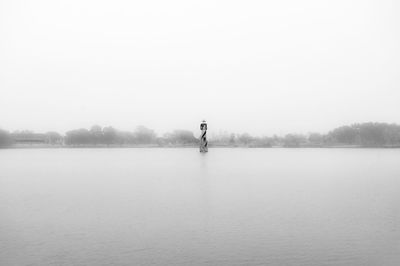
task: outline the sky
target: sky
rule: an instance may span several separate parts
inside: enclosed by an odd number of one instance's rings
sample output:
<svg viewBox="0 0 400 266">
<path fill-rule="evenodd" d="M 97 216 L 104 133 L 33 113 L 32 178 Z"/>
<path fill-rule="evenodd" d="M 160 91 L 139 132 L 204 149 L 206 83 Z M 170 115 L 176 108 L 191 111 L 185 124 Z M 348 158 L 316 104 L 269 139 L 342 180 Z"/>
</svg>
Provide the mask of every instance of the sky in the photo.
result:
<svg viewBox="0 0 400 266">
<path fill-rule="evenodd" d="M 123 130 L 133 130 L 139 125 L 150 127 L 160 134 L 176 129 L 186 129 L 196 132 L 202 119 L 207 119 L 210 131 L 218 132 L 223 131 L 261 135 L 318 132 L 324 133 L 341 125 L 370 121 L 400 123 L 400 2 L 384 0 L 339 0 L 235 1 L 231 0 L 171 1 L 31 0 L 0 0 L 0 127 L 9 131 L 29 129 L 39 132 L 54 130 L 61 132 L 93 125 L 110 126 Z"/>
</svg>

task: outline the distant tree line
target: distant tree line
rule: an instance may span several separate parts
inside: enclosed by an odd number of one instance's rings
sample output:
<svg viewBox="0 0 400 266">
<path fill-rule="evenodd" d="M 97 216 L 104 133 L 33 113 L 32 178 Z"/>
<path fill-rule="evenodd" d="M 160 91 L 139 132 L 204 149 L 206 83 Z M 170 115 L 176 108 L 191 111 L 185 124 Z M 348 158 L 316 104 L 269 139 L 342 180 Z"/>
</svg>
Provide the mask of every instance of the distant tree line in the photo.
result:
<svg viewBox="0 0 400 266">
<path fill-rule="evenodd" d="M 65 139 L 65 145 L 108 145 L 106 146 L 114 145 L 124 145 L 147 144 L 153 144 L 157 143 L 157 137 L 156 133 L 152 130 L 142 126 L 137 127 L 134 132 L 120 131 L 112 127 L 103 127 L 96 125 L 90 128 L 89 130 L 84 128 L 80 129 L 73 130 L 66 132 Z"/>
<path fill-rule="evenodd" d="M 11 133 L 7 131 L 0 129 L 0 147 L 9 147 L 15 144 L 24 144 L 22 143 L 31 144 L 38 144 L 40 143 L 48 145 L 61 145 L 63 142 L 63 136 L 56 132 L 39 133 L 35 133 L 32 131 L 27 130 L 19 131 L 15 131 Z"/>
<path fill-rule="evenodd" d="M 316 133 L 302 134 L 288 134 L 284 136 L 262 137 L 254 137 L 246 133 L 244 134 L 232 134 L 224 133 L 217 135 L 215 139 L 210 141 L 216 145 L 224 145 L 229 146 L 234 145 L 239 146 L 262 147 L 271 147 L 275 146 L 286 147 L 318 147 L 341 146 L 375 147 L 400 147 L 400 125 L 383 123 L 371 123 L 362 123 L 339 127 L 325 134 Z"/>
<path fill-rule="evenodd" d="M 85 129 L 80 129 L 68 131 L 65 136 L 65 145 L 108 145 L 106 146 L 115 145 L 126 146 L 143 145 L 154 145 L 158 146 L 175 145 L 193 145 L 197 143 L 197 139 L 193 134 L 193 132 L 186 130 L 174 130 L 173 132 L 164 134 L 164 136 L 158 137 L 154 130 L 139 125 L 134 132 L 126 131 L 121 131 L 111 127 L 106 127 L 102 128 L 96 125 L 89 130 Z"/>
<path fill-rule="evenodd" d="M 337 128 L 325 134 L 315 133 L 305 134 L 288 134 L 284 136 L 261 137 L 253 136 L 247 133 L 239 134 L 224 132 L 217 134 L 210 134 L 209 139 L 210 146 L 245 147 L 327 147 L 331 146 L 382 147 L 400 147 L 400 125 L 383 123 L 362 123 Z M 11 133 L 0 129 L 0 147 L 9 147 L 15 144 L 22 144 L 31 145 L 35 144 L 54 145 L 59 146 L 63 145 L 70 146 L 138 146 L 142 145 L 161 146 L 194 146 L 198 144 L 198 139 L 191 131 L 185 130 L 177 130 L 167 133 L 162 136 L 157 136 L 154 130 L 139 125 L 133 132 L 129 131 L 121 131 L 111 127 L 103 127 L 95 125 L 88 129 L 82 128 L 68 131 L 64 136 L 56 132 L 39 133 L 35 133 L 31 131 L 16 131 Z"/>
<path fill-rule="evenodd" d="M 3 147 L 8 147 L 12 145 L 13 144 L 13 140 L 11 136 L 7 131 L 0 129 L 0 148 Z"/>
<path fill-rule="evenodd" d="M 400 125 L 393 124 L 379 123 L 364 123 L 362 124 L 354 124 L 350 126 L 343 126 L 335 129 L 328 134 L 324 140 L 327 144 L 335 144 L 337 143 L 345 145 L 357 145 L 369 147 L 390 146 L 396 146 L 400 145 Z"/>
<path fill-rule="evenodd" d="M 104 145 L 111 146 L 109 145 L 117 146 L 115 145 L 123 146 L 146 145 L 164 146 L 167 145 L 193 145 L 197 143 L 197 139 L 193 134 L 193 132 L 186 130 L 175 130 L 170 133 L 166 133 L 163 137 L 158 137 L 154 131 L 154 130 L 142 126 L 138 126 L 135 131 L 131 132 L 127 131 L 120 131 L 112 127 L 106 127 L 102 128 L 96 124 L 90 130 L 84 129 L 79 129 L 66 132 L 65 141 L 65 145 Z"/>
</svg>

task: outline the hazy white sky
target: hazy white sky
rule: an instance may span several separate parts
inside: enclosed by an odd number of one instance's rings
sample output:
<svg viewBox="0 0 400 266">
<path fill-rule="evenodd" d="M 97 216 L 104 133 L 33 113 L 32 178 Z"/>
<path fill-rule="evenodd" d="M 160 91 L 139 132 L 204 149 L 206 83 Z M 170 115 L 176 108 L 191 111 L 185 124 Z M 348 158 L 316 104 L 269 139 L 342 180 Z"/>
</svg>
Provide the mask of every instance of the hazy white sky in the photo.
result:
<svg viewBox="0 0 400 266">
<path fill-rule="evenodd" d="M 400 123 L 400 2 L 383 0 L 287 1 L 187 1 L 171 1 L 27 0 L 0 0 L 0 127 L 10 130 L 31 129 L 38 131 L 56 130 L 62 132 L 66 130 L 99 124 L 103 126 L 111 125 L 129 131 L 142 124 L 154 129 L 161 134 L 175 128 L 198 130 L 200 119 L 207 119 L 211 131 L 223 130 L 261 134 L 319 131 L 324 132 L 334 127 L 355 122 L 376 121 Z"/>
</svg>

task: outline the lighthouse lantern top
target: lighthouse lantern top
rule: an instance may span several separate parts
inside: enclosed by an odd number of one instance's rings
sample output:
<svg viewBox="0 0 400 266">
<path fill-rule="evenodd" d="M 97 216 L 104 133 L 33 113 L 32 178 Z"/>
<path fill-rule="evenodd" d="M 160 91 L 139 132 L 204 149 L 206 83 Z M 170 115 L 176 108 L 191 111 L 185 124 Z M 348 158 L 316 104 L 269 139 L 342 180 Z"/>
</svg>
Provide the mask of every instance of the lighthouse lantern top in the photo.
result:
<svg viewBox="0 0 400 266">
<path fill-rule="evenodd" d="M 203 120 L 200 125 L 200 130 L 207 130 L 207 122 L 204 120 Z"/>
</svg>

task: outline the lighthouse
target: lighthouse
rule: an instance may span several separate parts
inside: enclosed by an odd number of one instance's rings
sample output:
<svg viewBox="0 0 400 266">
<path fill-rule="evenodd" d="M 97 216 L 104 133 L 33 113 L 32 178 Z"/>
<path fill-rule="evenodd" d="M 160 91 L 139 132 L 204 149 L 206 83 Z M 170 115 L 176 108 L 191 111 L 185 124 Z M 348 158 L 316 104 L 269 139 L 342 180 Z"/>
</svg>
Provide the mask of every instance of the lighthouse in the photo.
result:
<svg viewBox="0 0 400 266">
<path fill-rule="evenodd" d="M 200 141 L 200 152 L 204 153 L 207 152 L 208 152 L 208 144 L 206 135 L 207 131 L 207 124 L 205 120 L 203 120 L 200 125 L 201 134 Z"/>
</svg>

